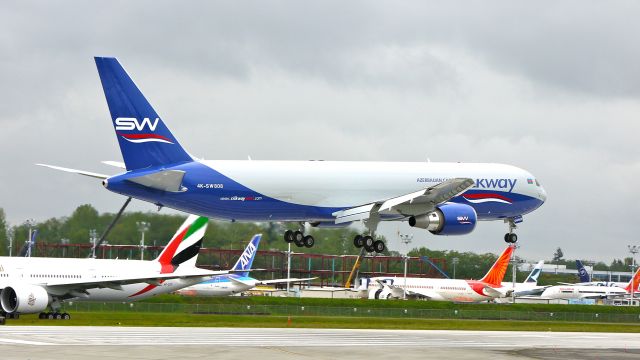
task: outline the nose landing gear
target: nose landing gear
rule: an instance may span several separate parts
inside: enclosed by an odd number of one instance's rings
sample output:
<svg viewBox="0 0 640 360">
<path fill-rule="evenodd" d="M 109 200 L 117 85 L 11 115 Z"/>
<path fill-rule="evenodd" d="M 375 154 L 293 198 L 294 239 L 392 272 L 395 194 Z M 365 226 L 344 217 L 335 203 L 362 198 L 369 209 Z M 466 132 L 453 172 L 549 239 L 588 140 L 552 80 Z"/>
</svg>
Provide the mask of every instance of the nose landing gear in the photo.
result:
<svg viewBox="0 0 640 360">
<path fill-rule="evenodd" d="M 514 230 L 518 228 L 516 224 L 522 222 L 522 217 L 518 217 L 516 218 L 511 218 L 505 219 L 505 223 L 508 223 L 509 231 L 509 232 L 504 235 L 504 241 L 511 244 L 515 244 L 518 240 L 518 236 L 514 232 Z"/>
</svg>

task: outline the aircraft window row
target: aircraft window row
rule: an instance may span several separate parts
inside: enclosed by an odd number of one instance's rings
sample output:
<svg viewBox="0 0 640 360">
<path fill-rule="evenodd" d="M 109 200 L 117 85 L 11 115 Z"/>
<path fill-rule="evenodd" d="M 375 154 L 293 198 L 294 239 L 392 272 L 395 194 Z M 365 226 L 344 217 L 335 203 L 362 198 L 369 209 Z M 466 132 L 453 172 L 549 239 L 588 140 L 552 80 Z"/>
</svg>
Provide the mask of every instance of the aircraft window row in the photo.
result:
<svg viewBox="0 0 640 360">
<path fill-rule="evenodd" d="M 606 294 L 606 291 L 598 291 L 594 290 L 592 291 L 579 291 L 579 293 L 593 293 Z"/>
<path fill-rule="evenodd" d="M 465 288 L 461 287 L 441 287 L 441 289 L 446 290 L 460 290 L 462 291 L 467 290 Z"/>
<path fill-rule="evenodd" d="M 420 288 L 433 289 L 433 286 L 422 286 L 414 285 L 410 285 L 406 287 L 411 288 Z"/>
<path fill-rule="evenodd" d="M 33 278 L 68 278 L 66 279 L 75 278 L 79 278 L 82 276 L 78 275 L 56 274 L 31 274 L 30 277 Z"/>
</svg>

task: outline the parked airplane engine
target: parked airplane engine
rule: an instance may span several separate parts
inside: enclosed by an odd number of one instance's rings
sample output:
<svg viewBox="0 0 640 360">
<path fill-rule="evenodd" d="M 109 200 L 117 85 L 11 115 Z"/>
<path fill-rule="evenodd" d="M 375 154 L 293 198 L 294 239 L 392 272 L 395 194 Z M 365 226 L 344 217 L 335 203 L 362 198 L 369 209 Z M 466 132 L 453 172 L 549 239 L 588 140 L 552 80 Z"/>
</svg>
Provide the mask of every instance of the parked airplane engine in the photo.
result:
<svg viewBox="0 0 640 360">
<path fill-rule="evenodd" d="M 437 206 L 436 210 L 430 213 L 416 216 L 409 217 L 409 226 L 425 229 L 436 235 L 463 235 L 471 233 L 474 229 L 477 221 L 477 215 L 473 207 L 464 204 L 450 203 Z"/>
<path fill-rule="evenodd" d="M 51 301 L 51 298 L 45 289 L 40 286 L 28 284 L 20 284 L 18 285 L 5 287 L 0 294 L 0 303 L 4 311 L 8 313 L 38 313 L 44 311 Z"/>
</svg>

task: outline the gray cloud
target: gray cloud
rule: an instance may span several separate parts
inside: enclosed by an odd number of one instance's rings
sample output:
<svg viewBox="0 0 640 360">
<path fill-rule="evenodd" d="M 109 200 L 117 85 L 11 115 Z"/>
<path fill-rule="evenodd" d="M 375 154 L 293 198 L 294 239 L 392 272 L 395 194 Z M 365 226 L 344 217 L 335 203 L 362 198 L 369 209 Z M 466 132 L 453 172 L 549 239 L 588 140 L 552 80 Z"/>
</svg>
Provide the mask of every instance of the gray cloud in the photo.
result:
<svg viewBox="0 0 640 360">
<path fill-rule="evenodd" d="M 521 228 L 522 254 L 533 259 L 550 255 L 561 245 L 568 257 L 624 257 L 627 243 L 636 242 L 635 230 L 623 214 L 633 214 L 639 199 L 630 181 L 640 176 L 640 160 L 637 151 L 640 46 L 634 38 L 640 26 L 636 20 L 640 6 L 631 1 L 607 5 L 577 1 L 519 4 L 508 2 L 476 2 L 454 3 L 406 2 L 401 6 L 391 2 L 188 2 L 177 5 L 167 1 L 94 3 L 82 1 L 63 2 L 4 2 L 0 12 L 0 147 L 5 171 L 0 172 L 0 199 L 11 221 L 66 215 L 81 203 L 93 202 L 101 211 L 116 211 L 123 199 L 102 189 L 96 181 L 34 167 L 32 163 L 45 162 L 103 172 L 114 170 L 99 164 L 99 160 L 120 159 L 92 55 L 117 55 L 180 140 L 194 155 L 216 158 L 369 160 L 506 162 L 528 169 L 541 179 L 550 194 L 548 203 L 527 218 Z M 482 223 L 471 237 L 439 238 L 401 226 L 401 231 L 415 232 L 414 245 L 496 252 L 502 244 L 503 223 Z M 399 228 L 391 223 L 382 230 L 391 237 Z M 152 210 L 150 205 L 139 203 L 134 209 Z"/>
</svg>

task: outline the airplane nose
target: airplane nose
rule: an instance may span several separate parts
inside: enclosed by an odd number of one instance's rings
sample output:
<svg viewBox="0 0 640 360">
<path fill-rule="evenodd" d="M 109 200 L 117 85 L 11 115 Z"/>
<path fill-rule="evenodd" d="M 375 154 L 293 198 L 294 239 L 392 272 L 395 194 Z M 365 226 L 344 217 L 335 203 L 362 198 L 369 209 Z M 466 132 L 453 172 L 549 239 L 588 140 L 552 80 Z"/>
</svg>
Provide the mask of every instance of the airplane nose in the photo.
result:
<svg viewBox="0 0 640 360">
<path fill-rule="evenodd" d="M 540 187 L 539 190 L 538 194 L 538 198 L 543 202 L 546 202 L 547 198 L 547 194 L 543 187 Z"/>
</svg>

